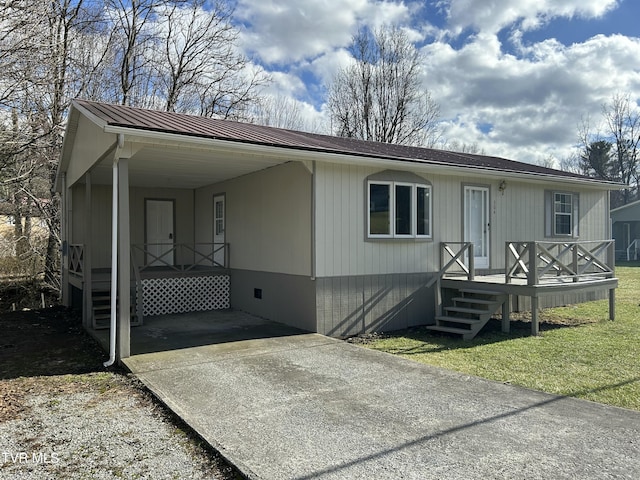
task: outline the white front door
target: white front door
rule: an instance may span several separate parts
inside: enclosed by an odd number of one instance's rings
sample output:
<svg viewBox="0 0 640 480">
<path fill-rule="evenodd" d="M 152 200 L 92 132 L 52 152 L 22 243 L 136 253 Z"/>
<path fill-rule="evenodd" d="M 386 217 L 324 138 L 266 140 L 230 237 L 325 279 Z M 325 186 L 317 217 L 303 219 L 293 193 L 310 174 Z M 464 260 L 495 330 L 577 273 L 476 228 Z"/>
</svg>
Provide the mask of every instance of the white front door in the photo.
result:
<svg viewBox="0 0 640 480">
<path fill-rule="evenodd" d="M 474 250 L 474 259 L 476 268 L 489 268 L 489 229 L 490 225 L 489 216 L 489 189 L 484 187 L 464 186 L 464 242 L 473 242 Z"/>
<path fill-rule="evenodd" d="M 214 196 L 214 219 L 213 226 L 214 224 L 213 241 L 214 242 L 213 249 L 214 253 L 213 257 L 214 261 L 214 266 L 221 266 L 226 267 L 225 262 L 225 206 L 225 199 L 224 195 Z"/>
<path fill-rule="evenodd" d="M 145 203 L 146 213 L 146 224 L 147 264 L 151 266 L 174 265 L 174 203 L 170 200 L 153 200 L 147 199 Z"/>
</svg>

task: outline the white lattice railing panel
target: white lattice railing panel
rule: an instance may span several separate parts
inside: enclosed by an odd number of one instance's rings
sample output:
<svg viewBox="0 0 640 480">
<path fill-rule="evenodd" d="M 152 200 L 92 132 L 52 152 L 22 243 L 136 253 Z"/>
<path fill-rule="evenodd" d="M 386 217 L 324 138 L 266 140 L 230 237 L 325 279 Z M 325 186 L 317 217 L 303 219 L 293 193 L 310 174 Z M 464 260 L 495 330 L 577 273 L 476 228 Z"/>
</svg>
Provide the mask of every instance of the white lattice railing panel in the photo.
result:
<svg viewBox="0 0 640 480">
<path fill-rule="evenodd" d="M 230 307 L 230 280 L 228 275 L 216 275 L 212 276 L 186 277 L 182 278 L 158 278 L 142 280 L 143 292 L 143 316 L 177 313 L 226 309 Z"/>
</svg>

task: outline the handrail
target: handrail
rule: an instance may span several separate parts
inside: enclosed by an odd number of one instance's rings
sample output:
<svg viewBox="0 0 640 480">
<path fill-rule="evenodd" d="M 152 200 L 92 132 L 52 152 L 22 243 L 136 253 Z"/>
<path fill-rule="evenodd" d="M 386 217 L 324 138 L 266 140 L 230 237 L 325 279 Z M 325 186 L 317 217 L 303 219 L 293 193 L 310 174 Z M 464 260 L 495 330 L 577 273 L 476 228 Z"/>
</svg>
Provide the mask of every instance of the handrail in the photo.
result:
<svg viewBox="0 0 640 480">
<path fill-rule="evenodd" d="M 157 243 L 151 244 L 132 244 L 131 251 L 142 255 L 142 261 L 138 262 L 140 272 L 155 267 L 164 267 L 177 272 L 188 272 L 202 266 L 210 268 L 229 268 L 229 243 L 204 242 L 189 244 L 184 243 L 166 244 Z M 150 247 L 165 247 L 159 252 L 152 252 Z M 193 260 L 187 263 L 186 259 Z"/>
<path fill-rule="evenodd" d="M 633 252 L 634 252 L 633 256 L 633 260 L 636 261 L 638 260 L 638 250 L 640 250 L 640 239 L 638 238 L 631 242 L 630 244 L 627 248 L 627 261 L 631 261 L 631 248 L 634 247 Z"/>
<path fill-rule="evenodd" d="M 134 299 L 136 307 L 136 312 L 139 322 L 142 323 L 143 319 L 144 308 L 143 295 L 143 288 L 142 279 L 140 273 L 140 269 L 136 263 L 133 251 L 133 249 L 130 250 L 131 267 L 134 273 L 135 283 L 135 292 Z"/>
<path fill-rule="evenodd" d="M 426 285 L 428 289 L 441 279 L 447 272 L 452 265 L 457 264 L 467 276 L 467 280 L 473 280 L 475 276 L 474 255 L 472 242 L 441 242 L 440 259 L 440 270 L 430 280 Z M 456 253 L 449 245 L 461 245 L 460 250 Z M 444 264 L 445 254 L 447 254 L 452 257 L 446 264 Z M 464 255 L 466 251 L 467 255 L 468 266 L 464 264 Z"/>
<path fill-rule="evenodd" d="M 542 241 L 520 242 L 507 242 L 505 250 L 505 282 L 510 284 L 514 278 L 525 278 L 528 285 L 536 285 L 544 278 L 553 277 L 569 278 L 576 282 L 585 277 L 603 276 L 607 278 L 614 276 L 614 241 L 610 240 L 597 241 L 559 242 Z"/>
<path fill-rule="evenodd" d="M 70 244 L 69 247 L 69 272 L 76 275 L 83 276 L 84 274 L 84 244 Z"/>
</svg>

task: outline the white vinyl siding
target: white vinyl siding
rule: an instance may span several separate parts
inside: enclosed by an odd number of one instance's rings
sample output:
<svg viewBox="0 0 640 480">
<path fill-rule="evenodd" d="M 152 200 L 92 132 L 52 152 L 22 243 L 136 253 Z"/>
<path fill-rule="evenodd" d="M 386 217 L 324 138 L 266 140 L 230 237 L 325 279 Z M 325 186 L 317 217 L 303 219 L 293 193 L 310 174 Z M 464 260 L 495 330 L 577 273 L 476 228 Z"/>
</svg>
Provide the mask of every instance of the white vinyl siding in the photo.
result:
<svg viewBox="0 0 640 480">
<path fill-rule="evenodd" d="M 213 231 L 214 208 L 212 199 L 214 195 L 225 193 L 225 241 L 230 245 L 230 268 L 256 271 L 311 276 L 311 172 L 300 163 L 291 162 L 196 190 L 196 239 L 200 242 L 211 242 Z"/>
<path fill-rule="evenodd" d="M 131 188 L 131 227 L 132 243 L 144 243 L 144 198 L 176 199 L 176 233 L 178 242 L 210 242 L 213 234 L 213 194 L 227 193 L 227 242 L 231 243 L 232 268 L 310 275 L 312 262 L 311 246 L 315 245 L 315 276 L 371 275 L 375 274 L 433 272 L 439 269 L 440 241 L 458 242 L 462 240 L 462 185 L 480 182 L 490 187 L 491 246 L 492 268 L 503 268 L 505 242 L 541 240 L 547 237 L 546 214 L 548 191 L 565 192 L 566 186 L 549 182 L 544 185 L 517 180 L 507 180 L 505 191 L 499 192 L 500 176 L 440 175 L 425 172 L 412 174 L 424 179 L 424 185 L 432 185 L 429 201 L 432 212 L 429 227 L 432 241 L 416 241 L 413 237 L 389 241 L 368 241 L 366 228 L 369 209 L 367 202 L 367 181 L 382 180 L 377 175 L 384 173 L 378 168 L 317 162 L 315 212 L 311 205 L 311 172 L 301 164 L 293 162 L 219 184 L 195 190 L 163 188 Z M 607 190 L 573 188 L 575 213 L 578 199 L 580 208 L 572 217 L 580 227 L 580 240 L 601 240 L 609 238 Z M 111 186 L 93 185 L 92 248 L 93 267 L 110 266 L 110 224 L 111 212 Z M 71 186 L 73 203 L 70 207 L 70 243 L 84 243 L 84 184 Z M 311 219 L 315 219 L 315 240 L 311 239 Z"/>
<path fill-rule="evenodd" d="M 432 188 L 430 202 L 432 206 L 431 226 L 432 240 L 419 242 L 412 238 L 376 241 L 370 241 L 367 235 L 367 218 L 369 211 L 367 196 L 368 181 L 384 181 L 383 172 L 376 168 L 322 163 L 318 162 L 316 184 L 316 276 L 368 275 L 375 274 L 433 272 L 439 268 L 440 242 L 462 242 L 463 223 L 462 214 L 462 186 L 481 183 L 491 187 L 490 199 L 491 235 L 490 254 L 493 268 L 504 268 L 505 243 L 509 241 L 545 240 L 545 190 L 548 186 L 517 180 L 507 180 L 504 192 L 498 190 L 501 178 L 495 175 L 490 177 L 419 174 Z M 608 238 L 607 208 L 608 196 L 606 191 L 575 188 L 580 202 L 580 240 L 600 240 Z"/>
<path fill-rule="evenodd" d="M 316 208 L 316 276 L 361 275 L 398 272 L 407 273 L 431 271 L 435 268 L 434 260 L 438 258 L 438 246 L 430 241 L 418 241 L 414 238 L 396 238 L 391 241 L 371 241 L 367 235 L 369 210 L 368 197 L 368 178 L 381 172 L 376 168 L 322 163 L 317 163 L 316 191 L 317 195 Z M 432 178 L 420 176 L 427 186 Z M 385 183 L 384 179 L 371 179 L 377 183 Z M 431 224 L 438 225 L 437 221 L 432 217 Z"/>
</svg>

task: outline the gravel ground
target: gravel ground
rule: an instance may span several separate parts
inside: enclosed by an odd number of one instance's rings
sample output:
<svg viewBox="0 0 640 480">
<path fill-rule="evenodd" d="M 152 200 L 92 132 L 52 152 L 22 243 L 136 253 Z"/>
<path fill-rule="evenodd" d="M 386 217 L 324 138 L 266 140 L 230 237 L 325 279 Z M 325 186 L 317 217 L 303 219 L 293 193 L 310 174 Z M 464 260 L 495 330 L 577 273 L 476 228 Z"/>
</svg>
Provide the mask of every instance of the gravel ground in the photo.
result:
<svg viewBox="0 0 640 480">
<path fill-rule="evenodd" d="M 9 333 L 0 339 L 0 479 L 225 479 L 243 478 L 214 451 L 160 404 L 135 378 L 121 371 L 106 371 L 99 366 L 104 355 L 63 309 L 49 309 L 38 311 L 0 314 L 0 330 Z M 50 375 L 37 374 L 46 369 L 44 358 L 48 358 Z"/>
</svg>

